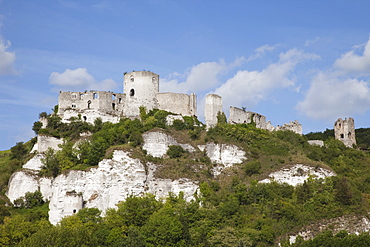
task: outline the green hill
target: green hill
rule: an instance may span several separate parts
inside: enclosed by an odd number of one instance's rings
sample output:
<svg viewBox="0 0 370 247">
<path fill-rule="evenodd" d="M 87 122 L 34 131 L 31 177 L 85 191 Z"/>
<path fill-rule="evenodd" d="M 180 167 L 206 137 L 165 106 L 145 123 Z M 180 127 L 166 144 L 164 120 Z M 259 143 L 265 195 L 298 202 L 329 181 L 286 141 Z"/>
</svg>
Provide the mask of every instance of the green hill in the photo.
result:
<svg viewBox="0 0 370 247">
<path fill-rule="evenodd" d="M 54 177 L 61 173 L 70 169 L 87 169 L 98 164 L 102 159 L 110 157 L 113 149 L 131 149 L 135 157 L 158 164 L 157 177 L 174 179 L 184 177 L 199 181 L 200 189 L 193 202 L 186 202 L 182 195 L 169 194 L 167 200 L 159 201 L 152 195 L 141 197 L 131 197 L 119 204 L 117 209 L 108 210 L 105 216 L 101 216 L 98 209 L 84 208 L 74 215 L 63 219 L 59 225 L 53 226 L 47 221 L 47 202 L 43 202 L 38 193 L 30 193 L 15 207 L 7 207 L 8 202 L 5 197 L 7 182 L 11 174 L 22 166 L 29 158 L 34 139 L 27 143 L 19 143 L 10 150 L 0 153 L 1 216 L 0 235 L 0 245 L 13 246 L 275 246 L 278 239 L 288 246 L 285 235 L 311 223 L 346 215 L 368 215 L 370 194 L 370 157 L 368 152 L 345 147 L 341 142 L 335 140 L 328 129 L 322 133 L 311 133 L 305 136 L 301 136 L 288 131 L 270 132 L 256 128 L 253 124 L 230 125 L 220 124 L 208 131 L 195 118 L 185 117 L 184 122 L 176 120 L 171 127 L 165 125 L 166 112 L 157 110 L 141 114 L 142 121 L 123 119 L 118 124 L 96 122 L 93 126 L 77 118 L 70 124 L 61 123 L 59 119 L 53 115 L 48 116 L 48 127 L 42 130 L 36 122 L 33 129 L 39 134 L 62 137 L 67 140 L 60 151 L 46 151 L 45 168 L 41 171 L 44 176 Z M 184 143 L 189 143 L 194 146 L 210 142 L 233 144 L 238 146 L 246 151 L 247 160 L 224 171 L 220 176 L 214 177 L 211 171 L 214 166 L 204 152 L 190 153 L 175 147 L 170 149 L 165 158 L 155 158 L 150 156 L 141 148 L 143 143 L 142 133 L 155 128 L 159 128 Z M 293 164 L 300 164 L 331 169 L 338 175 L 324 179 L 310 179 L 303 184 L 295 187 L 285 184 L 256 182 L 266 177 L 269 173 Z M 356 134 L 359 146 L 367 144 L 367 130 L 360 129 Z M 327 241 L 332 238 L 340 238 L 344 241 L 350 241 L 345 232 L 341 236 L 320 235 L 316 241 Z M 325 140 L 325 147 L 312 146 L 307 143 L 308 138 Z M 92 132 L 91 136 L 75 145 L 82 132 Z M 369 241 L 368 235 L 361 235 L 357 238 L 351 236 L 351 241 Z M 311 242 L 298 242 L 297 246 L 313 246 Z"/>
</svg>

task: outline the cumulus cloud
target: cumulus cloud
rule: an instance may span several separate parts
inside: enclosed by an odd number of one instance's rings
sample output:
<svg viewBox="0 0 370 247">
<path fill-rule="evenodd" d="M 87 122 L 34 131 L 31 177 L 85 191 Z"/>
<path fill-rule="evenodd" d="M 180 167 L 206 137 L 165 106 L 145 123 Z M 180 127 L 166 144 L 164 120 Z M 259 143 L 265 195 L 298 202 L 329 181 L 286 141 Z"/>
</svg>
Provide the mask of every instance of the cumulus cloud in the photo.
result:
<svg viewBox="0 0 370 247">
<path fill-rule="evenodd" d="M 363 49 L 363 53 L 359 55 L 355 54 L 355 50 L 360 48 L 357 45 L 353 50 L 345 53 L 333 63 L 332 67 L 326 71 L 319 71 L 310 83 L 310 87 L 305 94 L 305 98 L 296 105 L 296 109 L 300 111 L 307 116 L 317 119 L 331 121 L 340 117 L 347 117 L 363 113 L 370 110 L 370 91 L 368 77 L 370 74 L 370 39 L 366 44 L 361 46 Z"/>
<path fill-rule="evenodd" d="M 86 68 L 78 68 L 74 70 L 67 69 L 62 73 L 52 72 L 49 78 L 49 83 L 55 85 L 57 90 L 99 90 L 108 91 L 112 90 L 117 86 L 116 82 L 111 79 L 106 79 L 102 81 L 98 82 L 93 76 L 89 74 Z"/>
<path fill-rule="evenodd" d="M 7 51 L 7 50 L 11 45 L 10 41 L 5 42 L 5 41 L 0 38 L 0 75 L 13 75 L 17 73 L 17 72 L 13 67 L 16 57 L 15 53 Z"/>
<path fill-rule="evenodd" d="M 232 77 L 214 91 L 214 93 L 221 95 L 223 98 L 224 105 L 231 105 L 240 106 L 245 103 L 250 106 L 256 104 L 267 97 L 272 90 L 279 88 L 286 88 L 294 85 L 295 81 L 289 76 L 297 64 L 308 59 L 315 59 L 319 58 L 317 55 L 305 53 L 296 49 L 292 49 L 280 54 L 278 62 L 270 65 L 266 68 L 260 71 L 239 71 Z"/>
<path fill-rule="evenodd" d="M 355 73 L 370 74 L 370 38 L 367 43 L 364 45 L 364 49 L 362 54 L 359 55 L 355 53 L 357 48 L 358 49 L 361 47 L 357 46 L 353 48 L 355 49 L 344 54 L 334 63 L 334 67 L 338 69 L 342 70 L 347 73 Z"/>
<path fill-rule="evenodd" d="M 215 87 L 220 84 L 218 77 L 223 73 L 227 71 L 230 67 L 223 60 L 218 62 L 207 62 L 201 63 L 192 67 L 188 71 L 183 74 L 178 74 L 178 73 L 171 75 L 174 77 L 181 78 L 185 78 L 185 81 L 179 82 L 180 79 L 162 79 L 160 86 L 160 91 L 165 92 L 167 91 L 172 92 L 179 92 L 183 93 L 196 92 L 203 92 L 211 89 Z M 235 66 L 238 64 L 238 60 L 231 65 L 231 66 Z"/>
<path fill-rule="evenodd" d="M 343 117 L 352 116 L 353 114 L 362 113 L 369 109 L 370 101 L 370 90 L 366 82 L 362 80 L 339 77 L 336 73 L 330 73 L 320 72 L 312 81 L 310 88 L 307 93 L 304 100 L 297 104 L 297 109 L 305 113 L 309 117 L 316 119 L 330 120 L 331 121 L 339 117 Z"/>
</svg>

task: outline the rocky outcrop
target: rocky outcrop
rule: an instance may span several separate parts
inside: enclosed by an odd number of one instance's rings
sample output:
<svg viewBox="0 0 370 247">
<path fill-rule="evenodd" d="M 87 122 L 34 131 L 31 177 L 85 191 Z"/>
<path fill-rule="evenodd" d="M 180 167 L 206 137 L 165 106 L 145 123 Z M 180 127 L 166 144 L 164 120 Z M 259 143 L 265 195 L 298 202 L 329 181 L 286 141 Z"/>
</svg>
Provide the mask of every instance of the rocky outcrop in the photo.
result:
<svg viewBox="0 0 370 247">
<path fill-rule="evenodd" d="M 315 177 L 316 178 L 324 178 L 337 175 L 335 173 L 329 170 L 323 168 L 317 167 L 317 168 L 305 165 L 299 164 L 297 164 L 291 167 L 286 167 L 279 171 L 274 172 L 268 175 L 270 177 L 260 181 L 262 183 L 268 183 L 272 181 L 275 181 L 279 183 L 287 183 L 290 185 L 295 186 L 301 184 L 311 176 Z"/>
<path fill-rule="evenodd" d="M 308 142 L 310 145 L 314 145 L 322 147 L 324 146 L 324 141 L 320 140 L 308 140 Z"/>
<path fill-rule="evenodd" d="M 331 230 L 334 235 L 338 233 L 342 230 L 346 231 L 350 234 L 357 234 L 357 235 L 361 233 L 370 231 L 370 220 L 364 216 L 348 215 L 326 220 L 308 225 L 303 228 L 298 232 L 294 234 L 289 234 L 288 237 L 289 241 L 291 244 L 295 242 L 298 236 L 301 236 L 305 240 L 311 239 L 321 232 L 325 230 Z"/>
<path fill-rule="evenodd" d="M 38 154 L 36 155 L 23 165 L 23 168 L 28 169 L 35 170 L 37 171 L 42 170 L 41 169 L 43 165 L 42 160 L 44 157 L 44 155 L 42 154 Z"/>
<path fill-rule="evenodd" d="M 166 153 L 170 145 L 178 145 L 182 147 L 184 149 L 190 152 L 194 152 L 195 148 L 189 144 L 182 144 L 177 142 L 174 138 L 167 134 L 160 131 L 151 131 L 143 134 L 144 144 L 142 149 L 146 150 L 148 154 L 154 157 L 163 157 Z"/>
<path fill-rule="evenodd" d="M 218 165 L 213 168 L 213 172 L 214 176 L 218 176 L 225 168 L 230 167 L 235 164 L 241 163 L 242 161 L 246 159 L 245 155 L 245 151 L 238 147 L 234 145 L 228 144 L 216 144 L 212 142 L 213 143 L 208 143 L 205 145 L 199 145 L 198 147 L 201 151 L 205 151 L 207 156 L 210 158 L 211 162 L 218 164 Z"/>
<path fill-rule="evenodd" d="M 149 193 L 156 195 L 158 199 L 166 197 L 170 192 L 177 194 L 182 190 L 186 200 L 191 200 L 195 192 L 198 188 L 197 182 L 186 179 L 181 179 L 172 181 L 171 179 L 159 179 L 154 177 L 154 173 L 157 167 L 153 164 L 144 164 L 138 159 L 131 158 L 128 152 L 117 150 L 113 154 L 113 158 L 101 161 L 98 166 L 87 171 L 82 171 L 72 170 L 53 179 L 39 177 L 36 170 L 24 169 L 13 174 L 9 182 L 9 188 L 7 192 L 7 196 L 12 202 L 17 199 L 25 195 L 25 193 L 40 190 L 45 200 L 50 200 L 49 209 L 49 219 L 52 224 L 56 224 L 64 217 L 76 213 L 80 209 L 84 207 L 92 207 L 100 209 L 104 212 L 109 208 L 114 208 L 118 202 L 123 201 L 130 195 L 140 196 Z"/>
<path fill-rule="evenodd" d="M 33 170 L 24 169 L 13 173 L 9 180 L 8 187 L 8 191 L 7 189 L 6 195 L 12 203 L 17 199 L 25 196 L 26 192 L 34 192 L 38 190 L 42 193 L 43 199 L 49 201 L 52 195 L 51 190 L 51 186 L 52 180 L 48 178 L 39 178 L 38 173 Z"/>
</svg>

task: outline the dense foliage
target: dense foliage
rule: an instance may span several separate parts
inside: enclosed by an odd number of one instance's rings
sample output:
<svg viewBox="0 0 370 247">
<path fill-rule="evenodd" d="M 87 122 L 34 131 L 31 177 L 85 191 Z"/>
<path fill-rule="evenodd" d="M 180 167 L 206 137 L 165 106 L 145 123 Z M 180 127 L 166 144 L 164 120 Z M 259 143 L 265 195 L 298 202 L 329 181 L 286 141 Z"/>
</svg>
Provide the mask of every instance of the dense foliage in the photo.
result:
<svg viewBox="0 0 370 247">
<path fill-rule="evenodd" d="M 103 218 L 99 210 L 86 208 L 72 216 L 64 218 L 58 226 L 52 226 L 47 220 L 47 204 L 40 200 L 39 192 L 30 193 L 20 200 L 17 208 L 0 207 L 3 211 L 0 228 L 0 245 L 21 246 L 273 246 L 279 238 L 284 246 L 288 246 L 285 235 L 313 222 L 351 214 L 367 215 L 370 196 L 370 153 L 345 147 L 342 143 L 328 136 L 323 147 L 308 145 L 307 140 L 318 136 L 301 136 L 288 131 L 270 132 L 256 128 L 253 124 L 229 125 L 222 121 L 215 127 L 206 132 L 195 118 L 186 118 L 182 121 L 175 120 L 172 126 L 166 126 L 165 119 L 168 113 L 156 110 L 148 113 L 141 108 L 141 120 L 122 119 L 118 124 L 103 123 L 99 119 L 92 125 L 83 122 L 79 119 L 75 119 L 69 124 L 64 124 L 51 115 L 47 116 L 49 125 L 46 129 L 36 129 L 38 133 L 65 137 L 66 141 L 57 152 L 50 149 L 45 154 L 43 176 L 56 176 L 66 169 L 82 169 L 97 165 L 100 160 L 109 156 L 112 149 L 130 148 L 134 156 L 160 165 L 155 176 L 166 178 L 188 177 L 199 181 L 199 190 L 194 196 L 194 200 L 190 202 L 185 201 L 182 194 L 176 195 L 171 194 L 164 200 L 158 200 L 152 194 L 141 197 L 130 197 L 125 201 L 118 204 L 116 209 L 109 209 Z M 218 177 L 212 177 L 212 169 L 214 165 L 203 152 L 188 153 L 179 145 L 169 146 L 166 159 L 150 157 L 141 147 L 143 140 L 141 134 L 154 128 L 161 128 L 182 141 L 197 145 L 209 142 L 234 144 L 246 150 L 248 159 L 228 170 Z M 306 182 L 295 187 L 285 184 L 256 182 L 271 172 L 279 169 L 284 165 L 305 164 L 317 167 L 332 168 L 339 176 L 322 179 L 309 178 Z M 369 242 L 369 235 L 365 234 L 355 236 L 342 232 L 333 236 L 332 232 L 324 232 L 313 240 L 307 241 L 298 240 L 293 246 L 366 246 Z M 20 143 L 4 154 L 0 160 L 1 169 L 9 162 L 19 163 L 16 169 L 29 158 L 29 144 Z M 80 133 L 89 132 L 92 134 L 81 139 Z"/>
</svg>

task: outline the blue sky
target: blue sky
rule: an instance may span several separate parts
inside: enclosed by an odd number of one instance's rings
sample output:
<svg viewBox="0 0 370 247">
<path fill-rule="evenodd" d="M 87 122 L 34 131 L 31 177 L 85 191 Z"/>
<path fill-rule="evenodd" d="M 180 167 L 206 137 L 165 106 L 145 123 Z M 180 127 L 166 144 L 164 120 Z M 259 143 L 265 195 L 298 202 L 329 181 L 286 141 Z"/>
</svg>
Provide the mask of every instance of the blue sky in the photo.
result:
<svg viewBox="0 0 370 247">
<path fill-rule="evenodd" d="M 223 1 L 214 0 L 204 1 L 181 0 L 177 1 L 158 0 L 138 1 L 98 0 L 82 1 L 0 0 L 0 150 L 8 149 L 20 141 L 27 141 L 34 136 L 32 125 L 38 118 L 39 113 L 45 111 L 49 113 L 57 101 L 59 91 L 107 90 L 117 92 L 123 92 L 122 73 L 134 70 L 150 70 L 160 75 L 160 91 L 196 93 L 198 97 L 198 116 L 203 121 L 204 96 L 209 93 L 216 93 L 223 97 L 224 110 L 227 115 L 231 106 L 243 107 L 264 115 L 276 126 L 297 119 L 303 126 L 303 132 L 320 131 L 333 127 L 334 122 L 339 118 L 354 117 L 356 128 L 370 127 L 370 1 L 299 0 Z"/>
</svg>

